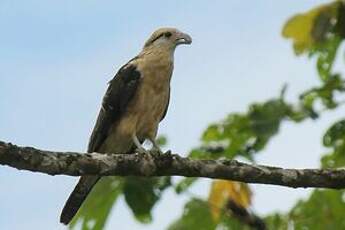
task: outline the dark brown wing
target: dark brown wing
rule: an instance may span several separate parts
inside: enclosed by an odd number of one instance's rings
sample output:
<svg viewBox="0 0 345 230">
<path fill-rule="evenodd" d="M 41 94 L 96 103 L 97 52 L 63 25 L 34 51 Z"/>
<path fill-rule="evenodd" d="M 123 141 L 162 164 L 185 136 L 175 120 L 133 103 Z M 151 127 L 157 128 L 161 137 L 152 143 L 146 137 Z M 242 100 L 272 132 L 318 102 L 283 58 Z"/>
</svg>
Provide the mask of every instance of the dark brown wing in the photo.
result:
<svg viewBox="0 0 345 230">
<path fill-rule="evenodd" d="M 88 152 L 94 152 L 98 151 L 103 142 L 107 137 L 110 128 L 123 114 L 129 102 L 134 95 L 140 82 L 140 72 L 137 70 L 135 65 L 130 63 L 133 59 L 128 64 L 124 65 L 110 82 L 102 103 L 102 106 L 93 131 L 91 135 L 88 148 Z M 61 223 L 68 224 L 73 218 L 91 190 L 100 178 L 99 176 L 82 176 L 77 185 L 69 197 L 65 205 L 61 214 L 60 221 Z"/>
<path fill-rule="evenodd" d="M 130 100 L 134 95 L 139 84 L 140 80 L 140 72 L 137 70 L 135 64 L 128 64 L 124 65 L 110 82 L 102 103 L 102 106 L 97 119 L 95 126 L 91 135 L 88 147 L 88 152 L 97 152 L 100 147 L 107 136 L 110 128 L 114 122 L 116 122 L 121 116 L 125 110 Z"/>
<path fill-rule="evenodd" d="M 165 110 L 160 120 L 161 121 L 164 119 L 167 113 L 169 105 L 170 99 L 170 86 L 169 89 L 168 95 L 169 95 Z"/>
</svg>

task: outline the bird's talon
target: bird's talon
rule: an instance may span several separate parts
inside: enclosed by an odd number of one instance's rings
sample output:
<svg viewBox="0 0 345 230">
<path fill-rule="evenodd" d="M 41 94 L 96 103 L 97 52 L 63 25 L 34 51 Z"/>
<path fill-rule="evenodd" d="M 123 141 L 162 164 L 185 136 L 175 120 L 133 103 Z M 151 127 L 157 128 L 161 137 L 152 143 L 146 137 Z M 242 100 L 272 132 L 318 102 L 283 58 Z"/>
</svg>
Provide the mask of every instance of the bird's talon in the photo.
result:
<svg viewBox="0 0 345 230">
<path fill-rule="evenodd" d="M 158 148 L 152 148 L 151 151 L 152 152 L 157 155 L 161 155 L 165 153 L 163 152 L 162 151 L 162 150 Z"/>
<path fill-rule="evenodd" d="M 141 148 L 137 148 L 136 151 L 137 152 L 140 154 L 149 154 L 149 151 L 145 150 L 147 149 Z"/>
</svg>

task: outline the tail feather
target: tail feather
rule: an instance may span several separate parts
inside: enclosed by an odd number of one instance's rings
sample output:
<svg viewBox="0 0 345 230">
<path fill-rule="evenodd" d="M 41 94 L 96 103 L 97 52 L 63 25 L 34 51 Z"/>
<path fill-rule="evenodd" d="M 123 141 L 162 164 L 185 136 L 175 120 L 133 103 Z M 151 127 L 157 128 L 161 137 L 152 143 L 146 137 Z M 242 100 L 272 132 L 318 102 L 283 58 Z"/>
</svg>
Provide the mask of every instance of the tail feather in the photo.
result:
<svg viewBox="0 0 345 230">
<path fill-rule="evenodd" d="M 95 176 L 82 176 L 71 194 L 66 202 L 61 214 L 60 218 L 60 222 L 67 225 L 73 218 L 92 189 L 93 187 L 97 182 L 100 178 L 101 177 Z"/>
</svg>

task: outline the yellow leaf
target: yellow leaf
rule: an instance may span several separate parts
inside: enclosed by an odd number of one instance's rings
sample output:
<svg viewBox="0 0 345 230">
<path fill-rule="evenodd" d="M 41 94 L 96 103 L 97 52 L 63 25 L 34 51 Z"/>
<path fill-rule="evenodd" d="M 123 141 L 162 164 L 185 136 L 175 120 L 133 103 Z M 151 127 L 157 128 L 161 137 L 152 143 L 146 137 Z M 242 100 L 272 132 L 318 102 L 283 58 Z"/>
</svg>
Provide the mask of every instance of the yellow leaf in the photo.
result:
<svg viewBox="0 0 345 230">
<path fill-rule="evenodd" d="M 316 19 L 322 14 L 333 14 L 336 2 L 330 4 L 322 5 L 307 12 L 302 14 L 298 14 L 289 19 L 286 23 L 283 28 L 282 35 L 286 38 L 292 38 L 293 42 L 294 49 L 296 54 L 302 54 L 305 50 L 309 49 L 314 45 L 315 41 L 313 38 L 313 31 L 316 24 Z"/>
<path fill-rule="evenodd" d="M 226 203 L 230 200 L 232 201 L 240 207 L 245 208 L 249 207 L 251 203 L 251 193 L 250 189 L 247 184 L 239 182 L 232 181 L 226 180 L 216 180 L 212 183 L 211 190 L 209 196 L 208 201 L 212 215 L 215 221 L 219 220 L 220 215 L 223 208 Z"/>
</svg>

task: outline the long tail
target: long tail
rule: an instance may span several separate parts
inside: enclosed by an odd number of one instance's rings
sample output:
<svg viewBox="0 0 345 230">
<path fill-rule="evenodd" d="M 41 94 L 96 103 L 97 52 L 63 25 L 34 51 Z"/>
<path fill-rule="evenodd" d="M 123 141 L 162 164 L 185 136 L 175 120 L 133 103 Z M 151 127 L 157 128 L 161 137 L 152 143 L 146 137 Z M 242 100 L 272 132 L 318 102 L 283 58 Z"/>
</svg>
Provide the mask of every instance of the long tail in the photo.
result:
<svg viewBox="0 0 345 230">
<path fill-rule="evenodd" d="M 101 177 L 95 176 L 82 176 L 71 194 L 66 202 L 61 214 L 60 218 L 60 222 L 67 225 L 72 219 L 75 215 L 90 192 L 94 186 L 100 178 Z"/>
</svg>

